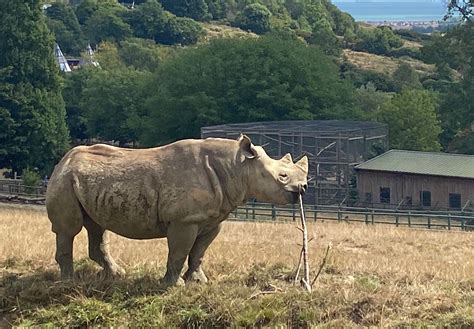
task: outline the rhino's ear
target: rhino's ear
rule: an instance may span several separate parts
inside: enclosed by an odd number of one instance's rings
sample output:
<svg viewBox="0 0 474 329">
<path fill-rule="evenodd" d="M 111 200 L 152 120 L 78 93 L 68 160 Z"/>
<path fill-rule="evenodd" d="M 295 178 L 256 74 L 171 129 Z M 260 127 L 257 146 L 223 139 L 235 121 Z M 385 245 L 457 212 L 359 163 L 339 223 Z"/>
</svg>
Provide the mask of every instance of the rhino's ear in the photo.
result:
<svg viewBox="0 0 474 329">
<path fill-rule="evenodd" d="M 293 160 L 290 153 L 287 153 L 281 160 L 289 163 L 293 163 Z"/>
<path fill-rule="evenodd" d="M 257 153 L 249 137 L 245 135 L 241 135 L 238 140 L 240 148 L 245 157 L 249 159 L 253 159 L 253 158 L 257 157 Z"/>
<path fill-rule="evenodd" d="M 299 167 L 304 170 L 304 172 L 308 173 L 308 160 L 307 156 L 304 156 L 295 164 Z"/>
</svg>

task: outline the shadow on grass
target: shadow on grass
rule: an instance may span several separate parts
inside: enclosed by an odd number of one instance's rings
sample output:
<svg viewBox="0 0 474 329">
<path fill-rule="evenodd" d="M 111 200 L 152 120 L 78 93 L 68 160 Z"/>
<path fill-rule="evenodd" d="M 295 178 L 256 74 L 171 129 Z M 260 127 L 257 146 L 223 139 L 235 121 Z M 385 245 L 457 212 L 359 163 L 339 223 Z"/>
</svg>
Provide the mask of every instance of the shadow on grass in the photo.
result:
<svg viewBox="0 0 474 329">
<path fill-rule="evenodd" d="M 97 267 L 87 260 L 81 260 L 75 264 L 75 275 L 74 280 L 60 280 L 59 270 L 47 270 L 40 268 L 34 268 L 30 262 L 20 262 L 14 259 L 8 259 L 0 264 L 0 320 L 0 327 L 13 323 L 24 316 L 32 313 L 41 308 L 47 308 L 53 305 L 68 305 L 72 301 L 82 299 L 90 299 L 108 302 L 121 303 L 137 297 L 151 295 L 159 296 L 168 290 L 160 282 L 158 274 L 144 270 L 137 273 L 128 274 L 122 278 L 106 279 L 102 277 Z"/>
</svg>

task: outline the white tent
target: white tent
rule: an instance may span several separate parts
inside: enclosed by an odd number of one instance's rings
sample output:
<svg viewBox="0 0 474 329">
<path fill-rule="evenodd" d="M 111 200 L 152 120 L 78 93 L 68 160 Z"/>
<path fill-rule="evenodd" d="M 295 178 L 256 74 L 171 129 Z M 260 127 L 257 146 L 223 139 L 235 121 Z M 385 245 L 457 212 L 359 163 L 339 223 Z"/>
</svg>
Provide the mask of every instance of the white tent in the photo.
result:
<svg viewBox="0 0 474 329">
<path fill-rule="evenodd" d="M 89 64 L 95 66 L 95 67 L 99 67 L 100 66 L 98 62 L 95 60 L 94 56 L 94 52 L 89 43 L 84 54 L 79 63 L 80 66 Z"/>
<path fill-rule="evenodd" d="M 54 52 L 56 60 L 59 66 L 61 71 L 66 72 L 71 72 L 71 68 L 69 67 L 68 63 L 61 50 L 58 44 L 56 42 Z"/>
</svg>

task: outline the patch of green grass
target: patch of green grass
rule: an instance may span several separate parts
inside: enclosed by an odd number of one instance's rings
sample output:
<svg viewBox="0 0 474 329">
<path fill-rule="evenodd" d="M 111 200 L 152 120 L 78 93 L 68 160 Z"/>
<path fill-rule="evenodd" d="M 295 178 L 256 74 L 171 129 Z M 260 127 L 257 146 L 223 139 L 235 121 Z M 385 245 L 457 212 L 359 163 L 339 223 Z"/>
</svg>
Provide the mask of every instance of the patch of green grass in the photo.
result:
<svg viewBox="0 0 474 329">
<path fill-rule="evenodd" d="M 292 283 L 294 270 L 283 264 L 273 264 L 257 263 L 247 269 L 203 285 L 192 283 L 184 287 L 173 287 L 166 290 L 160 286 L 161 270 L 157 273 L 145 268 L 134 271 L 122 278 L 112 281 L 99 279 L 95 267 L 87 261 L 80 261 L 76 264 L 79 274 L 75 281 L 59 281 L 56 271 L 31 270 L 24 273 L 1 273 L 0 280 L 0 314 L 9 325 L 27 327 L 36 326 L 53 327 L 118 327 L 123 326 L 169 328 L 275 327 L 279 326 L 298 328 L 379 327 L 390 326 L 421 327 L 438 326 L 462 328 L 471 328 L 474 324 L 472 311 L 473 297 L 472 282 L 447 283 L 432 281 L 427 287 L 397 279 L 368 273 L 352 273 L 351 280 L 335 264 L 319 278 L 311 295 Z"/>
</svg>

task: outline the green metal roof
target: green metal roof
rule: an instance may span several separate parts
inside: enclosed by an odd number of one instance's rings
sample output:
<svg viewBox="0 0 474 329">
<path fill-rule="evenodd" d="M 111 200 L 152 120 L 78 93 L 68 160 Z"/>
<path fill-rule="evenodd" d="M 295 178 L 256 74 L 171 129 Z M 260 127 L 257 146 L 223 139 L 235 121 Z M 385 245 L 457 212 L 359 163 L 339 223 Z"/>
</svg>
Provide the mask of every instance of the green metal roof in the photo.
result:
<svg viewBox="0 0 474 329">
<path fill-rule="evenodd" d="M 391 150 L 385 153 L 354 167 L 358 170 L 366 170 L 405 173 L 427 175 L 466 178 L 474 179 L 474 155 L 424 152 L 397 150 Z"/>
</svg>

